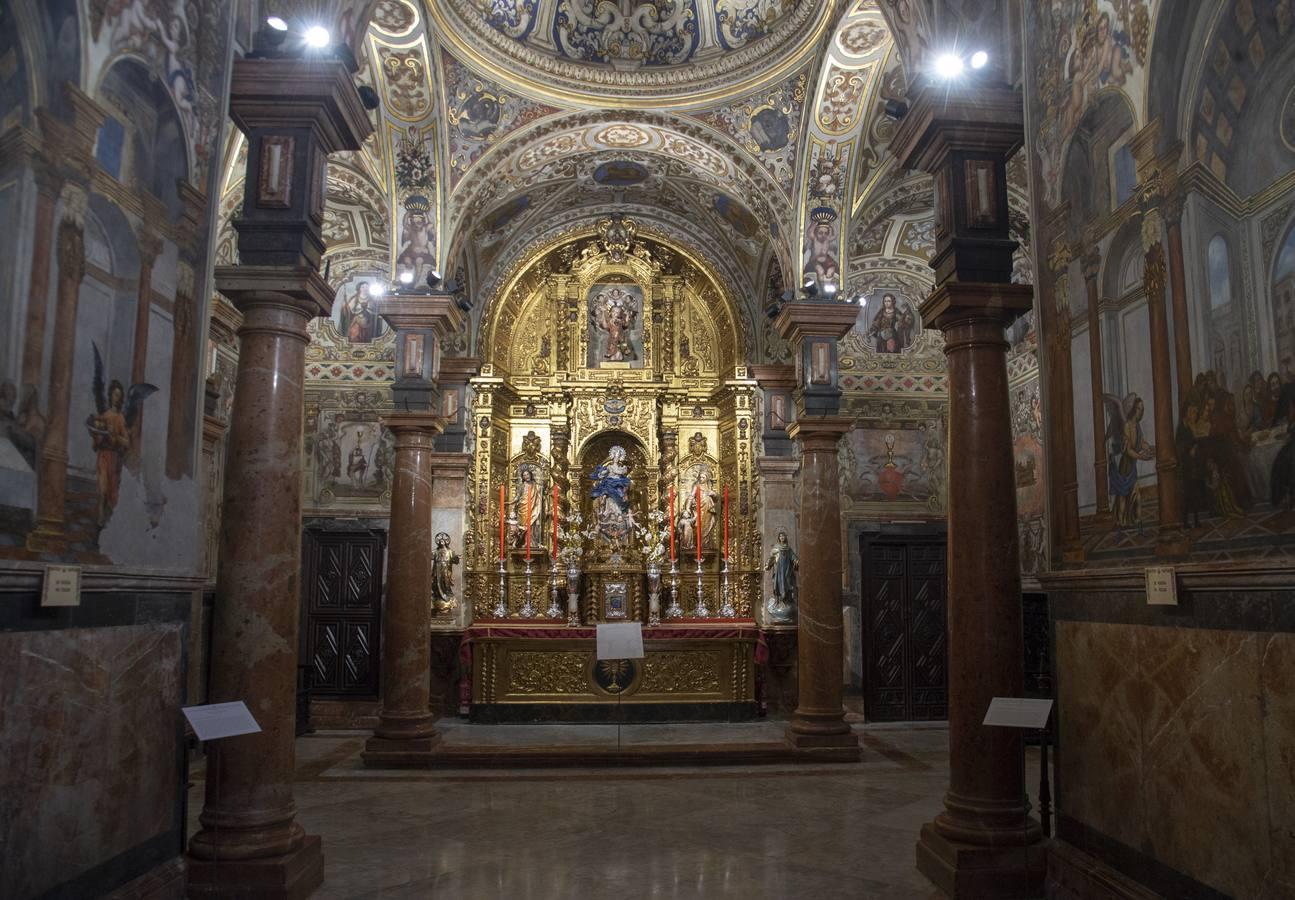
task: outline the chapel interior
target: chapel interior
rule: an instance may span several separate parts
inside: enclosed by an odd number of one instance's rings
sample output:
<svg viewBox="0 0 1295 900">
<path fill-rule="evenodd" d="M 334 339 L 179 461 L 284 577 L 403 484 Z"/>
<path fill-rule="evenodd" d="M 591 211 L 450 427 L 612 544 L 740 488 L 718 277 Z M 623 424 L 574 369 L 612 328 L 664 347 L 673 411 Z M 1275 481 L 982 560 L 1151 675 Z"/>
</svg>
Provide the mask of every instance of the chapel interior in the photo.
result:
<svg viewBox="0 0 1295 900">
<path fill-rule="evenodd" d="M 1032 898 L 1054 900 L 1295 900 L 1295 0 L 0 0 L 0 898 L 55 900 L 379 898 Z"/>
</svg>

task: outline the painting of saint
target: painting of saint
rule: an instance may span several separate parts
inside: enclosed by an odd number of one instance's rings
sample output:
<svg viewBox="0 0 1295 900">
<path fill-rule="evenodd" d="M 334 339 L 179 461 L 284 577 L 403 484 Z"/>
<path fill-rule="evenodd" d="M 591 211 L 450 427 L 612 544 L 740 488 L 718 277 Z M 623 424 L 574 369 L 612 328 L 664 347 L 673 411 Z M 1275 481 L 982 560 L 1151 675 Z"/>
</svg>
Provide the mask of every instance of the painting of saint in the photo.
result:
<svg viewBox="0 0 1295 900">
<path fill-rule="evenodd" d="M 878 299 L 871 300 L 865 307 L 865 333 L 871 348 L 875 353 L 893 354 L 902 352 L 910 347 L 918 334 L 917 316 L 910 302 L 901 294 L 892 290 L 881 291 Z"/>
<path fill-rule="evenodd" d="M 822 282 L 835 280 L 838 274 L 839 266 L 836 254 L 837 230 L 833 215 L 833 220 L 812 221 L 807 229 L 804 265 L 803 269 L 806 274 L 812 273 Z"/>
<path fill-rule="evenodd" d="M 405 202 L 405 212 L 402 219 L 400 252 L 397 258 L 397 269 L 401 272 L 412 272 L 415 284 L 421 283 L 436 265 L 436 255 L 432 231 L 433 224 L 429 216 L 430 202 L 423 196 L 411 196 Z"/>
<path fill-rule="evenodd" d="M 386 325 L 373 307 L 372 285 L 377 282 L 373 276 L 357 276 L 351 283 L 343 285 L 338 291 L 332 318 L 337 331 L 343 338 L 352 343 L 370 343 L 387 331 Z"/>
<path fill-rule="evenodd" d="M 710 465 L 699 463 L 690 467 L 682 473 L 680 494 L 682 501 L 679 519 L 680 525 L 680 539 L 682 546 L 695 555 L 698 528 L 700 528 L 703 549 L 714 547 L 718 516 L 717 511 L 720 498 L 714 484 L 714 474 Z M 698 489 L 700 489 L 700 507 L 698 503 Z"/>
<path fill-rule="evenodd" d="M 107 524 L 118 502 L 121 471 L 132 441 L 132 432 L 145 400 L 159 389 L 148 383 L 133 384 L 127 391 L 119 380 L 113 379 L 107 386 L 106 396 L 104 381 L 104 366 L 97 344 L 92 343 L 94 358 L 94 373 L 93 389 L 96 412 L 88 417 L 86 423 L 96 455 L 97 523 L 101 529 Z"/>
<path fill-rule="evenodd" d="M 596 530 L 599 540 L 609 545 L 613 552 L 620 552 L 627 548 L 633 532 L 634 518 L 630 508 L 629 493 L 631 485 L 626 451 L 623 446 L 615 445 L 610 448 L 604 461 L 593 469 L 591 476 L 593 485 L 591 493 Z"/>
<path fill-rule="evenodd" d="M 751 118 L 751 138 L 761 151 L 776 151 L 785 148 L 790 138 L 790 125 L 788 117 L 784 112 L 773 107 L 766 107 L 755 113 Z"/>
<path fill-rule="evenodd" d="M 595 367 L 609 364 L 627 364 L 627 367 L 638 368 L 642 366 L 642 320 L 643 298 L 642 290 L 637 285 L 615 284 L 591 285 L 588 306 L 589 323 L 588 366 Z"/>
<path fill-rule="evenodd" d="M 1105 439 L 1107 443 L 1109 488 L 1112 499 L 1113 512 L 1117 529 L 1140 526 L 1141 517 L 1140 499 L 1137 488 L 1138 474 L 1138 462 L 1154 460 L 1154 447 L 1147 443 L 1143 435 L 1141 423 L 1145 412 L 1144 404 L 1138 394 L 1130 393 L 1121 400 L 1111 395 L 1104 396 L 1107 413 L 1107 429 Z"/>
</svg>

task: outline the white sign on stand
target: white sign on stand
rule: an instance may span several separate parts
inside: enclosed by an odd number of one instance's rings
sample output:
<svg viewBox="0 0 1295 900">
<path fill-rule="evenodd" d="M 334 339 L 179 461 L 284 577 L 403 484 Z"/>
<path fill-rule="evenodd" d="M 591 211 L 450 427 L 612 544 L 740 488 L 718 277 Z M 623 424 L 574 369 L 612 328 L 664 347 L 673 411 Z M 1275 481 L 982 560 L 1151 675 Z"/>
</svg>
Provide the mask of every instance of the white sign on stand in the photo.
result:
<svg viewBox="0 0 1295 900">
<path fill-rule="evenodd" d="M 193 729 L 199 740 L 204 741 L 240 735 L 260 732 L 261 728 L 252 715 L 243 701 L 231 702 L 185 707 L 181 710 Z"/>
<path fill-rule="evenodd" d="M 596 656 L 598 660 L 611 659 L 638 659 L 644 657 L 644 651 L 641 622 L 621 622 L 619 623 L 601 623 L 596 626 Z"/>
<path fill-rule="evenodd" d="M 1041 730 L 1045 728 L 1053 705 L 1053 700 L 1006 697 L 993 697 L 982 724 L 987 725 Z"/>
</svg>

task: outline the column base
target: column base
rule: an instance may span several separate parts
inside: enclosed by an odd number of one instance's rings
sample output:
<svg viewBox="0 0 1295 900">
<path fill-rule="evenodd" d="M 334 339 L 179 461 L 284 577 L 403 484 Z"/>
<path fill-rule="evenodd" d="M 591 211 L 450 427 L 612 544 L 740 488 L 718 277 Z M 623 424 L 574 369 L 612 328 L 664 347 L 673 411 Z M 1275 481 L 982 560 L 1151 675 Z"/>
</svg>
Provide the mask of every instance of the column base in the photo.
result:
<svg viewBox="0 0 1295 900">
<path fill-rule="evenodd" d="M 54 527 L 38 524 L 28 535 L 26 541 L 27 549 L 32 552 L 51 553 L 62 553 L 66 551 L 68 546 L 66 535 L 61 527 Z"/>
<path fill-rule="evenodd" d="M 441 741 L 439 733 L 427 737 L 399 739 L 374 736 L 369 738 L 361 755 L 363 763 L 367 768 L 431 768 L 434 754 L 433 750 Z"/>
<path fill-rule="evenodd" d="M 847 761 L 858 761 L 862 756 L 858 737 L 843 720 L 839 720 L 836 727 L 827 727 L 833 723 L 816 720 L 802 720 L 795 716 L 785 731 L 786 742 L 797 752 L 812 755 L 816 758 Z"/>
<path fill-rule="evenodd" d="M 1155 549 L 1155 555 L 1159 557 L 1175 557 L 1185 555 L 1190 551 L 1191 541 L 1188 533 L 1177 528 L 1167 529 L 1162 527 L 1157 538 Z"/>
<path fill-rule="evenodd" d="M 255 859 L 217 861 L 188 857 L 189 876 L 188 897 L 192 900 L 303 900 L 322 884 L 324 876 L 324 861 L 320 836 L 306 834 L 299 849 L 285 855 Z"/>
<path fill-rule="evenodd" d="M 1013 846 L 980 846 L 952 841 L 939 834 L 931 822 L 922 827 L 916 850 L 917 869 L 954 900 L 965 898 L 1003 900 L 1023 900 L 1042 896 L 1042 884 L 1046 868 L 1047 842 L 1040 840 L 1030 844 Z"/>
</svg>

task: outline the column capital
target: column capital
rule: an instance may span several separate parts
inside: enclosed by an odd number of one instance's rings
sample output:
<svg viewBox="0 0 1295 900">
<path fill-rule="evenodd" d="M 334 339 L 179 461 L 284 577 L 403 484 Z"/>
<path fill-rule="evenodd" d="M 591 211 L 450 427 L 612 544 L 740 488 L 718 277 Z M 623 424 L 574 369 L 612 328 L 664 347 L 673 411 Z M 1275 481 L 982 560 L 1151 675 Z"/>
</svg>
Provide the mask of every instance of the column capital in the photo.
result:
<svg viewBox="0 0 1295 900">
<path fill-rule="evenodd" d="M 450 293 L 434 292 L 426 294 L 402 293 L 387 295 L 374 304 L 375 311 L 397 331 L 434 331 L 439 338 L 456 333 L 462 325 L 464 316 Z"/>
<path fill-rule="evenodd" d="M 838 340 L 844 337 L 857 321 L 859 308 L 855 305 L 838 302 L 812 301 L 802 301 L 785 304 L 775 321 L 775 328 L 783 339 L 795 344 L 807 337 L 830 337 Z"/>
<path fill-rule="evenodd" d="M 898 127 L 891 145 L 892 151 L 902 167 L 932 172 L 941 166 L 951 152 L 959 150 L 985 152 L 1009 156 L 1024 143 L 1024 110 L 1021 92 L 1004 86 L 985 85 L 969 83 L 951 88 L 946 83 L 928 83 L 919 92 Z"/>
<path fill-rule="evenodd" d="M 1102 257 L 1100 251 L 1094 248 L 1081 257 L 1081 263 L 1084 280 L 1090 283 L 1096 281 L 1101 269 Z"/>
<path fill-rule="evenodd" d="M 1033 286 L 1013 284 L 947 282 L 937 288 L 921 305 L 920 312 L 923 320 L 943 330 L 978 319 L 993 318 L 1005 326 L 1033 308 Z"/>
<path fill-rule="evenodd" d="M 397 449 L 403 444 L 400 439 L 409 436 L 425 435 L 429 440 L 441 431 L 444 425 L 444 419 L 435 412 L 425 411 L 397 411 L 381 417 L 382 424 L 398 436 Z"/>
<path fill-rule="evenodd" d="M 246 314 L 251 309 L 261 305 L 291 305 L 307 319 L 325 316 L 330 314 L 335 293 L 314 268 L 307 267 L 289 268 L 273 266 L 238 266 L 218 266 L 215 271 L 215 288 L 230 301 L 240 313 Z"/>
<path fill-rule="evenodd" d="M 141 222 L 135 228 L 141 267 L 152 267 L 161 253 L 165 242 L 147 223 Z"/>
<path fill-rule="evenodd" d="M 853 427 L 854 419 L 844 416 L 802 416 L 789 426 L 788 432 L 792 438 L 800 442 L 805 452 L 835 452 L 838 440 Z"/>
</svg>

